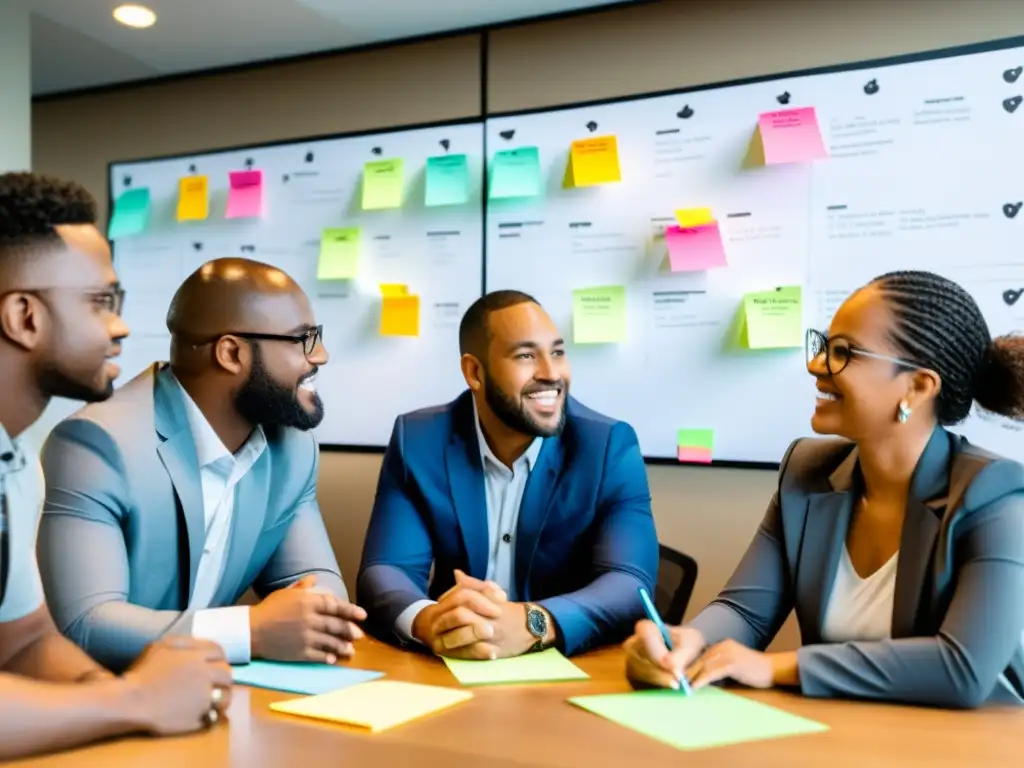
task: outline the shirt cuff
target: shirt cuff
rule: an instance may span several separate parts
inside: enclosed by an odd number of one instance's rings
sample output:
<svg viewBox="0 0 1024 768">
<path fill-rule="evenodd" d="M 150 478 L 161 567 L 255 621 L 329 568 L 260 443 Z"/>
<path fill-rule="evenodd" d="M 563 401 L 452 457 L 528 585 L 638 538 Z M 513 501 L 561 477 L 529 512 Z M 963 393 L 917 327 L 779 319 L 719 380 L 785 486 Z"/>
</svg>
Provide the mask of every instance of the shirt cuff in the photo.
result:
<svg viewBox="0 0 1024 768">
<path fill-rule="evenodd" d="M 412 629 L 415 620 L 418 615 L 423 609 L 437 603 L 435 601 L 423 599 L 415 602 L 406 608 L 397 618 L 395 628 L 400 637 L 410 642 L 421 642 L 413 636 Z"/>
<path fill-rule="evenodd" d="M 192 633 L 194 637 L 210 640 L 222 646 L 229 664 L 246 664 L 251 661 L 250 606 L 231 606 L 218 608 L 200 610 L 194 613 L 192 624 Z"/>
</svg>

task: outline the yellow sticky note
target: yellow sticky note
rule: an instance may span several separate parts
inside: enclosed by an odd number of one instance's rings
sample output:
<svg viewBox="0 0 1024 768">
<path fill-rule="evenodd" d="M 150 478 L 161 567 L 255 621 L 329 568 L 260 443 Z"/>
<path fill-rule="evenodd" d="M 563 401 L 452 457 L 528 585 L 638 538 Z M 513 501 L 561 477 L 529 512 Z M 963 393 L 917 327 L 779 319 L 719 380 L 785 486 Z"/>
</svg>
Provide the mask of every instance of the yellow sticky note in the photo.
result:
<svg viewBox="0 0 1024 768">
<path fill-rule="evenodd" d="M 380 334 L 384 336 L 419 336 L 420 302 L 419 296 L 409 294 L 407 286 L 399 284 L 386 284 L 380 286 L 383 299 L 380 326 Z"/>
<path fill-rule="evenodd" d="M 739 332 L 739 346 L 748 349 L 765 349 L 802 347 L 804 335 L 801 290 L 800 286 L 790 286 L 745 295 L 741 309 L 742 314 Z"/>
<path fill-rule="evenodd" d="M 621 174 L 617 146 L 617 139 L 614 135 L 574 141 L 570 150 L 569 163 L 562 186 L 571 187 L 583 187 L 621 181 Z"/>
<path fill-rule="evenodd" d="M 179 183 L 179 196 L 177 208 L 177 221 L 196 220 L 206 220 L 208 216 L 208 176 L 191 176 L 180 178 Z"/>
<path fill-rule="evenodd" d="M 347 724 L 378 732 L 400 725 L 469 700 L 474 694 L 463 690 L 394 681 L 380 680 L 361 684 L 323 694 L 273 703 L 269 706 L 274 711 L 298 716 Z"/>
<path fill-rule="evenodd" d="M 538 652 L 494 660 L 462 660 L 443 657 L 443 661 L 459 682 L 466 686 L 517 683 L 556 682 L 588 679 L 589 676 L 554 647 Z"/>
<path fill-rule="evenodd" d="M 321 281 L 351 279 L 357 276 L 359 263 L 361 232 L 359 228 L 331 228 L 323 230 L 318 264 L 317 279 Z"/>
<path fill-rule="evenodd" d="M 362 196 L 362 209 L 367 210 L 392 209 L 402 207 L 404 188 L 404 164 L 402 159 L 394 158 L 392 159 L 370 162 L 364 165 Z"/>
<path fill-rule="evenodd" d="M 626 335 L 626 289 L 622 286 L 604 286 L 573 291 L 573 321 L 574 343 L 580 344 L 591 343 L 612 343 L 625 341 Z"/>
<path fill-rule="evenodd" d="M 678 223 L 681 228 L 688 228 L 697 227 L 713 223 L 715 220 L 709 208 L 696 208 L 694 209 L 686 209 L 676 210 L 675 215 Z"/>
</svg>

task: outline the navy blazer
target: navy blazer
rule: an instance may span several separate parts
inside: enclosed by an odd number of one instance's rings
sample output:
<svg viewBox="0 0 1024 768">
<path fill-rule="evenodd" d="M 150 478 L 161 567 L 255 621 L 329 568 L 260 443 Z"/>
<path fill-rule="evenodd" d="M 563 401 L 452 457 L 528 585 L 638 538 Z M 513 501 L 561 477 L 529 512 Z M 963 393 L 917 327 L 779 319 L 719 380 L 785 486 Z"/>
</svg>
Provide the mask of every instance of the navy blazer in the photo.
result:
<svg viewBox="0 0 1024 768">
<path fill-rule="evenodd" d="M 518 598 L 544 606 L 556 622 L 559 648 L 568 655 L 625 638 L 644 611 L 637 591 L 641 585 L 652 591 L 658 568 L 658 546 L 645 467 L 634 430 L 627 424 L 596 413 L 569 396 L 565 428 L 560 436 L 545 439 L 524 491 L 515 541 L 514 570 Z M 383 462 L 357 583 L 358 602 L 369 612 L 371 628 L 389 640 L 403 642 L 394 629 L 397 617 L 410 605 L 425 598 L 436 599 L 453 586 L 455 568 L 481 580 L 486 577 L 489 537 L 484 478 L 471 392 L 466 392 L 450 404 L 402 415 L 396 421 Z M 432 563 L 435 573 L 428 587 Z"/>
</svg>

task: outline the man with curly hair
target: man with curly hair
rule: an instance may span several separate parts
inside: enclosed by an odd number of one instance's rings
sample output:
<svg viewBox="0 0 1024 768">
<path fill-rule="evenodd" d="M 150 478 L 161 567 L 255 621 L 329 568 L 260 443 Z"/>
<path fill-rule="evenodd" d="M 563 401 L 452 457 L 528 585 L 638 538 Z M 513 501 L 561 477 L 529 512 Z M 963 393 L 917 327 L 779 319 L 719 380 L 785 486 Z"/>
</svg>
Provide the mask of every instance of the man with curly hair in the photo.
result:
<svg viewBox="0 0 1024 768">
<path fill-rule="evenodd" d="M 119 370 L 112 361 L 129 330 L 119 316 L 124 296 L 113 267 L 109 245 L 96 226 L 96 204 L 87 191 L 75 184 L 29 173 L 0 174 L 0 514 L 0 761 L 128 733 L 179 734 L 215 723 L 228 702 L 232 678 L 221 649 L 213 643 L 180 636 L 152 645 L 122 677 L 115 677 L 59 632 L 45 603 L 36 556 L 36 533 L 44 495 L 41 465 L 19 439 L 55 396 L 95 402 L 110 397 Z"/>
</svg>

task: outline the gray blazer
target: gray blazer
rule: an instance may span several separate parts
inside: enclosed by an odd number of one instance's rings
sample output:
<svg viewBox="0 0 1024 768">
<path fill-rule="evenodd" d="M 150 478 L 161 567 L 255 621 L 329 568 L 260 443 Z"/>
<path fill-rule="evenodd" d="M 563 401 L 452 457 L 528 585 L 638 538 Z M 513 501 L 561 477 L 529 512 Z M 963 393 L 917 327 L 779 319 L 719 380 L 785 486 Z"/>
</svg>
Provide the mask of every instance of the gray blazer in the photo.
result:
<svg viewBox="0 0 1024 768">
<path fill-rule="evenodd" d="M 781 465 L 778 489 L 746 554 L 721 594 L 691 622 L 711 644 L 729 638 L 763 651 L 795 607 L 803 643 L 797 654 L 802 692 L 810 697 L 849 697 L 959 708 L 977 706 L 985 702 L 1024 704 L 1024 466 L 986 453 L 941 428 L 936 428 L 915 470 L 901 538 L 890 640 L 823 644 L 821 629 L 854 504 L 862 485 L 855 445 L 840 439 L 802 439 L 792 443 Z"/>
<path fill-rule="evenodd" d="M 156 364 L 116 391 L 108 401 L 87 406 L 54 428 L 41 453 L 47 492 L 38 539 L 39 564 L 48 604 L 62 632 L 115 672 L 131 664 L 145 646 L 170 630 L 184 634 L 191 632 L 191 612 L 187 612 L 205 539 L 205 522 L 198 462 L 182 395 L 165 364 Z M 316 574 L 318 586 L 347 599 L 347 593 L 316 502 L 318 447 L 313 434 L 292 429 L 266 429 L 267 448 L 237 485 L 236 512 L 220 582 L 211 607 L 234 605 L 250 586 L 262 597 L 308 574 Z"/>
</svg>

